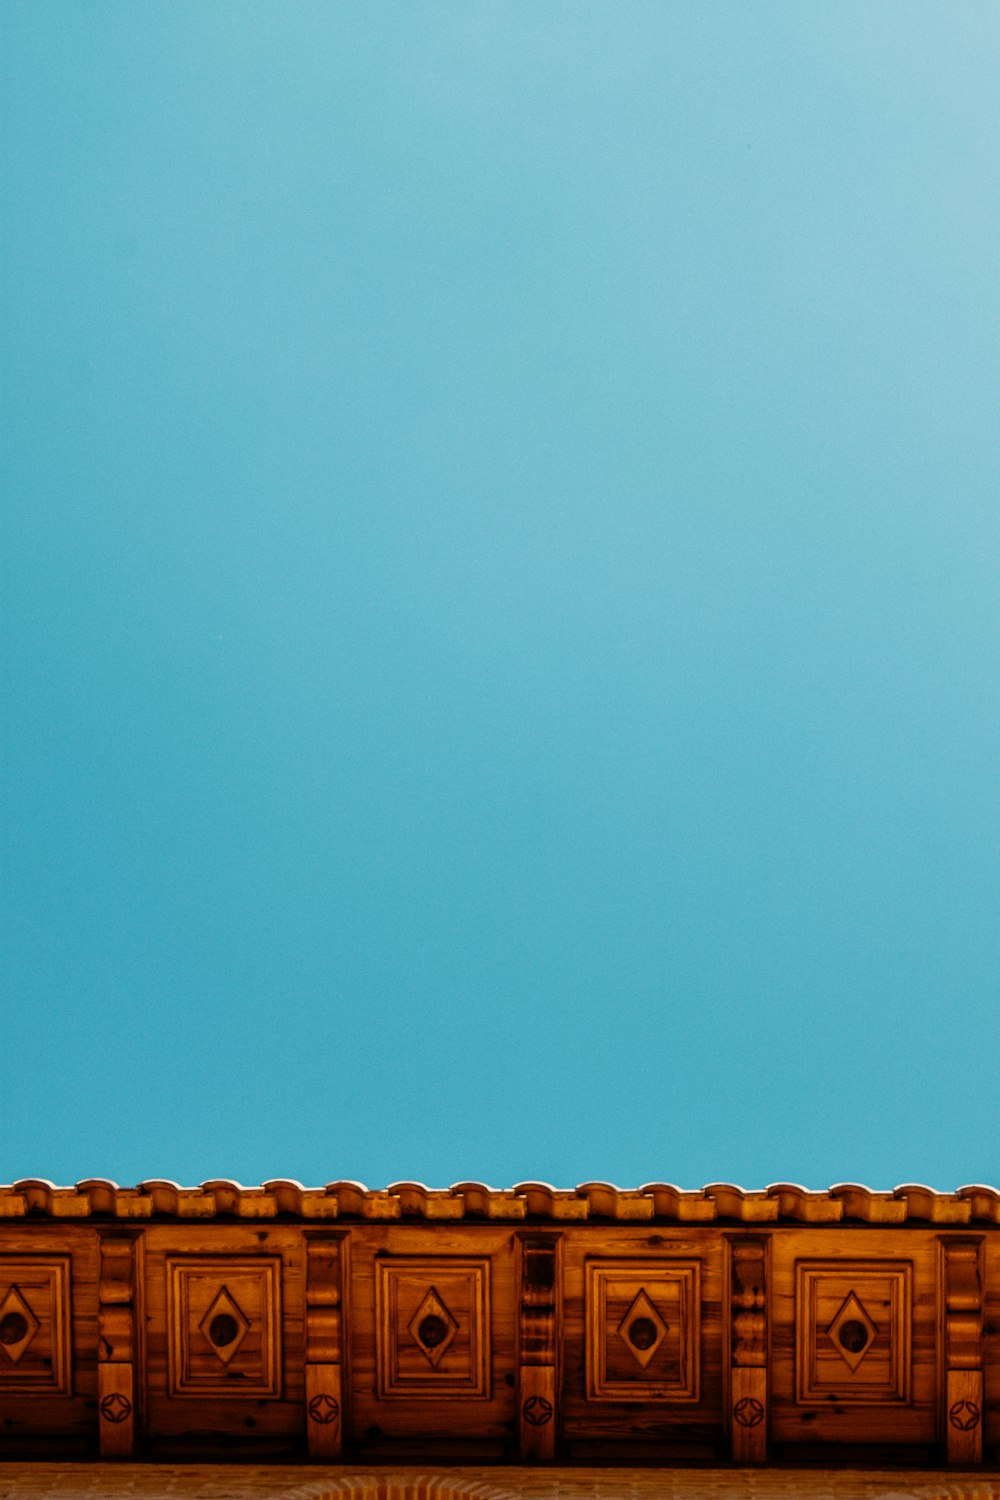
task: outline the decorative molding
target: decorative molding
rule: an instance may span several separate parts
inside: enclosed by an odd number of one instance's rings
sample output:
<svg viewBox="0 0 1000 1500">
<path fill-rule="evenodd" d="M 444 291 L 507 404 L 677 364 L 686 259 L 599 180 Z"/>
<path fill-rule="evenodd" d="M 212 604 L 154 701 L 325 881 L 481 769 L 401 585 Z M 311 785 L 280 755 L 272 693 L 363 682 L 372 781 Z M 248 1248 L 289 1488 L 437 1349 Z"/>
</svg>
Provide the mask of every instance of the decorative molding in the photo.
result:
<svg viewBox="0 0 1000 1500">
<path fill-rule="evenodd" d="M 521 1408 L 523 1420 L 532 1428 L 536 1430 L 544 1427 L 551 1422 L 554 1414 L 554 1408 L 553 1403 L 543 1396 L 537 1394 L 526 1397 Z"/>
<path fill-rule="evenodd" d="M 333 1223 L 300 1216 L 287 1184 L 240 1192 L 216 1181 L 175 1215 L 142 1216 L 159 1192 L 141 1190 L 126 1221 L 125 1200 L 93 1182 L 42 1203 L 43 1188 L 23 1184 L 24 1215 L 0 1221 L 0 1432 L 4 1459 L 45 1457 L 268 1463 L 306 1459 L 335 1466 L 403 1465 L 418 1476 L 441 1464 L 641 1465 L 660 1472 L 729 1455 L 737 1470 L 764 1463 L 995 1466 L 1000 1434 L 1000 1225 L 975 1216 L 990 1200 L 977 1189 L 955 1196 L 972 1217 L 941 1226 L 942 1199 L 906 1189 L 906 1221 L 900 1193 L 879 1200 L 895 1220 L 825 1219 L 831 1204 L 864 1206 L 853 1187 L 796 1199 L 790 1188 L 728 1200 L 723 1186 L 683 1199 L 704 1221 L 675 1222 L 662 1186 L 619 1195 L 598 1183 L 561 1197 L 534 1183 L 495 1197 L 469 1183 L 435 1196 L 401 1183 L 375 1202 L 348 1184 L 327 1195 L 340 1214 Z"/>
<path fill-rule="evenodd" d="M 131 1400 L 120 1391 L 114 1390 L 104 1395 L 99 1401 L 99 1410 L 102 1421 L 117 1431 L 132 1415 L 133 1407 Z M 106 1444 L 102 1440 L 102 1456 L 106 1456 L 107 1452 Z M 104 1430 L 102 1426 L 102 1438 Z"/>
<path fill-rule="evenodd" d="M 527 1462 L 551 1463 L 555 1455 L 558 1424 L 555 1420 L 559 1381 L 558 1366 L 560 1287 L 559 1282 L 560 1236 L 538 1232 L 519 1234 L 519 1361 L 518 1378 L 519 1400 L 519 1444 L 521 1459 Z"/>
<path fill-rule="evenodd" d="M 489 1258 L 390 1256 L 376 1259 L 376 1361 L 378 1398 L 439 1399 L 443 1394 L 485 1400 L 490 1397 L 490 1267 Z"/>
<path fill-rule="evenodd" d="M 319 1392 L 311 1397 L 307 1403 L 307 1414 L 309 1421 L 324 1428 L 339 1421 L 340 1407 L 337 1399 L 327 1392 Z"/>
<path fill-rule="evenodd" d="M 310 1189 L 293 1180 L 274 1180 L 252 1188 L 217 1178 L 189 1188 L 159 1178 L 126 1188 L 106 1179 L 87 1179 L 67 1188 L 42 1179 L 24 1179 L 0 1187 L 0 1220 L 22 1220 L 27 1216 L 74 1221 L 94 1216 L 134 1222 L 163 1217 L 200 1222 L 218 1217 L 258 1222 L 290 1216 L 307 1221 L 395 1222 L 407 1217 L 435 1222 L 552 1220 L 565 1224 L 590 1220 L 647 1223 L 652 1220 L 701 1225 L 723 1221 L 758 1226 L 788 1223 L 819 1226 L 853 1222 L 880 1226 L 1000 1224 L 1000 1190 L 987 1185 L 970 1185 L 953 1192 L 938 1192 L 916 1183 L 880 1193 L 860 1184 L 838 1184 L 825 1191 L 811 1191 L 795 1184 L 773 1184 L 761 1190 L 746 1190 L 732 1183 L 714 1183 L 697 1190 L 683 1190 L 668 1182 L 627 1189 L 603 1182 L 589 1182 L 567 1190 L 528 1181 L 500 1191 L 475 1181 L 433 1190 L 420 1183 L 399 1183 L 373 1190 L 355 1181 L 336 1181 Z"/>
<path fill-rule="evenodd" d="M 941 1299 L 943 1328 L 940 1342 L 943 1366 L 942 1399 L 946 1417 L 942 1424 L 948 1462 L 955 1464 L 975 1464 L 982 1461 L 983 1445 L 984 1376 L 983 1371 L 983 1288 L 982 1239 L 954 1239 L 941 1242 Z"/>
<path fill-rule="evenodd" d="M 168 1321 L 168 1394 L 173 1397 L 206 1396 L 246 1399 L 279 1398 L 281 1391 L 281 1262 L 279 1257 L 166 1257 Z"/>
<path fill-rule="evenodd" d="M 133 1455 L 135 1443 L 136 1368 L 138 1354 L 135 1312 L 136 1266 L 137 1247 L 134 1235 L 117 1230 L 100 1236 L 99 1248 L 98 1317 L 98 1377 L 99 1443 L 101 1456 L 114 1459 Z"/>
<path fill-rule="evenodd" d="M 0 1393 L 5 1394 L 72 1395 L 70 1257 L 66 1255 L 42 1257 L 0 1255 Z"/>
<path fill-rule="evenodd" d="M 768 1395 L 767 1357 L 767 1245 L 762 1238 L 734 1238 L 729 1241 L 730 1287 L 730 1367 L 731 1452 L 734 1463 L 762 1463 L 767 1457 L 767 1417 Z"/>
<path fill-rule="evenodd" d="M 796 1400 L 800 1405 L 909 1403 L 911 1396 L 912 1352 L 912 1264 L 906 1260 L 799 1260 L 796 1265 Z"/>
<path fill-rule="evenodd" d="M 700 1296 L 700 1261 L 663 1259 L 589 1259 L 586 1263 L 586 1393 L 590 1401 L 697 1401 L 699 1396 Z"/>
<path fill-rule="evenodd" d="M 344 1434 L 343 1311 L 344 1288 L 347 1282 L 345 1267 L 347 1252 L 346 1234 L 311 1234 L 306 1242 L 305 1381 L 307 1443 L 310 1457 L 330 1461 L 339 1460 L 342 1455 Z"/>
</svg>

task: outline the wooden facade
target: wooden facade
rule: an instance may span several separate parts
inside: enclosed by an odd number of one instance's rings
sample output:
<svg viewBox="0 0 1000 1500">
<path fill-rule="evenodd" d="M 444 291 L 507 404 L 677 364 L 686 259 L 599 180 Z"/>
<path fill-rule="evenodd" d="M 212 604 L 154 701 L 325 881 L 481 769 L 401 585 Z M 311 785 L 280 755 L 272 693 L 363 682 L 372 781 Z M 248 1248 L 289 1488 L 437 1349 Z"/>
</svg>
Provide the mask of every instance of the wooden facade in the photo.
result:
<svg viewBox="0 0 1000 1500">
<path fill-rule="evenodd" d="M 409 1183 L 373 1193 L 351 1182 L 310 1191 L 288 1181 L 247 1189 L 222 1181 L 187 1190 L 163 1181 L 126 1189 L 98 1180 L 63 1189 L 32 1180 L 0 1190 L 0 1449 L 5 1460 L 72 1459 L 445 1466 L 885 1465 L 990 1472 L 1000 1453 L 1000 1193 L 981 1186 L 941 1195 L 919 1186 L 882 1194 L 847 1185 L 820 1194 L 780 1185 L 755 1194 L 722 1184 L 689 1194 L 665 1184 L 625 1192 L 601 1183 L 563 1192 L 535 1183 L 497 1192 L 475 1183 L 437 1192 Z"/>
</svg>

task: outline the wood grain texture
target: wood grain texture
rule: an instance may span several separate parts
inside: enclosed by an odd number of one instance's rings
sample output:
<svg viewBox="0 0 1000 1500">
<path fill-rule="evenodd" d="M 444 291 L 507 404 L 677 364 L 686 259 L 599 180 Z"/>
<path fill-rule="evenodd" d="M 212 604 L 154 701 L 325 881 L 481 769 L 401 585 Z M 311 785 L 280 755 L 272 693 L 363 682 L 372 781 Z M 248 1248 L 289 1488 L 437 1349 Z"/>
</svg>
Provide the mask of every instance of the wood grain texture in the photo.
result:
<svg viewBox="0 0 1000 1500">
<path fill-rule="evenodd" d="M 505 1226 L 442 1223 L 434 1224 L 365 1224 L 352 1229 L 350 1276 L 351 1319 L 350 1324 L 351 1402 L 354 1452 L 372 1461 L 415 1460 L 432 1455 L 472 1454 L 482 1459 L 510 1458 L 516 1451 L 517 1245 L 513 1228 Z M 415 1313 L 433 1290 L 456 1326 L 447 1325 L 448 1343 L 435 1364 L 417 1345 Z M 488 1362 L 488 1379 L 478 1374 L 469 1319 L 475 1295 L 468 1271 L 488 1264 L 488 1318 L 484 1320 L 482 1350 Z M 391 1393 L 386 1390 L 386 1362 L 392 1353 L 391 1339 L 396 1339 L 397 1370 L 404 1378 Z M 391 1319 L 386 1293 L 395 1284 L 404 1292 Z M 453 1382 L 456 1388 L 444 1393 L 427 1390 L 434 1377 Z M 387 1277 L 379 1266 L 397 1267 L 397 1272 Z M 376 1295 L 380 1281 L 383 1288 L 381 1309 Z M 419 1370 L 420 1381 L 407 1379 Z"/>
<path fill-rule="evenodd" d="M 986 1233 L 983 1238 L 984 1295 L 983 1304 L 983 1354 L 984 1388 L 983 1456 L 985 1461 L 992 1460 L 1000 1465 L 1000 1235 Z"/>
<path fill-rule="evenodd" d="M 808 1260 L 796 1262 L 796 1401 L 803 1406 L 830 1400 L 838 1404 L 862 1403 L 867 1404 L 906 1403 L 910 1400 L 912 1361 L 910 1344 L 913 1265 L 908 1261 L 850 1260 Z"/>
<path fill-rule="evenodd" d="M 753 1464 L 763 1463 L 767 1455 L 768 1433 L 767 1324 L 767 1241 L 756 1236 L 729 1240 L 730 1282 L 730 1383 L 729 1406 L 731 1451 L 734 1462 Z"/>
<path fill-rule="evenodd" d="M 647 1230 L 632 1225 L 592 1224 L 583 1232 L 566 1232 L 563 1250 L 563 1427 L 565 1455 L 575 1461 L 610 1460 L 627 1462 L 629 1453 L 653 1460 L 706 1460 L 728 1452 L 728 1422 L 724 1417 L 723 1314 L 724 1237 L 716 1228 Z M 637 1318 L 653 1325 L 654 1341 L 643 1351 L 622 1337 Z M 648 1299 L 668 1333 L 657 1343 L 657 1319 L 634 1300 L 647 1288 Z M 612 1277 L 601 1313 L 601 1269 L 613 1271 Z M 604 1376 L 599 1364 L 604 1345 Z M 653 1354 L 644 1366 L 639 1356 Z"/>
<path fill-rule="evenodd" d="M 777 1231 L 771 1236 L 770 1361 L 772 1437 L 780 1455 L 791 1457 L 808 1448 L 822 1453 L 829 1446 L 882 1448 L 888 1457 L 910 1445 L 932 1451 L 937 1429 L 937 1243 L 935 1235 L 911 1229 L 904 1232 L 850 1228 L 810 1233 Z"/>
<path fill-rule="evenodd" d="M 942 1424 L 948 1461 L 955 1464 L 973 1464 L 981 1461 L 983 1444 L 984 1381 L 983 1316 L 983 1247 L 981 1238 L 945 1240 L 941 1242 L 941 1257 L 943 1326 L 940 1346 L 944 1370 Z"/>
<path fill-rule="evenodd" d="M 305 1447 L 305 1240 L 296 1225 L 154 1225 L 144 1229 L 145 1363 L 146 1446 L 154 1456 L 194 1458 L 223 1449 L 235 1455 L 287 1456 Z M 219 1360 L 199 1324 L 221 1287 L 228 1287 L 250 1327 L 229 1362 Z M 280 1339 L 266 1339 L 264 1298 L 279 1278 L 280 1284 Z M 185 1309 L 173 1267 L 204 1268 Z M 204 1377 L 205 1386 L 180 1387 Z M 275 1382 L 274 1357 L 281 1377 Z"/>
<path fill-rule="evenodd" d="M 376 1313 L 377 1389 L 380 1400 L 398 1398 L 437 1400 L 446 1395 L 488 1399 L 490 1395 L 490 1259 L 435 1256 L 388 1256 L 376 1262 Z"/>
<path fill-rule="evenodd" d="M 558 1395 L 558 1353 L 560 1338 L 560 1235 L 521 1232 L 518 1236 L 520 1251 L 518 1286 L 519 1303 L 518 1374 L 518 1428 L 520 1456 L 524 1462 L 551 1463 L 555 1456 L 559 1426 Z"/>
<path fill-rule="evenodd" d="M 77 1215 L 81 1194 L 53 1199 L 61 1213 L 26 1212 L 17 1222 L 0 1218 L 0 1456 L 129 1456 L 188 1461 L 222 1454 L 248 1461 L 570 1464 L 768 1462 L 996 1465 L 1000 1440 L 1000 1225 L 981 1217 L 970 1232 L 975 1195 L 949 1202 L 955 1222 L 940 1222 L 945 1204 L 907 1189 L 908 1216 L 899 1218 L 900 1196 L 878 1200 L 889 1221 L 877 1226 L 828 1217 L 855 1190 L 795 1202 L 814 1222 L 776 1222 L 781 1192 L 728 1200 L 720 1189 L 696 1200 L 733 1213 L 693 1224 L 651 1217 L 666 1188 L 622 1196 L 589 1184 L 581 1217 L 534 1184 L 493 1199 L 473 1184 L 425 1200 L 418 1189 L 399 1184 L 376 1209 L 359 1190 L 342 1187 L 339 1216 L 295 1218 L 295 1195 L 270 1186 L 248 1200 L 217 1183 L 198 1200 L 214 1204 L 211 1217 Z M 87 1189 L 94 1204 L 111 1202 L 101 1185 Z"/>
<path fill-rule="evenodd" d="M 98 1321 L 98 1388 L 99 1444 L 101 1457 L 126 1458 L 134 1453 L 137 1423 L 136 1404 L 136 1362 L 139 1344 L 136 1325 L 136 1273 L 137 1243 L 134 1234 L 101 1233 L 99 1247 Z"/>
<path fill-rule="evenodd" d="M 587 1395 L 591 1401 L 698 1401 L 700 1379 L 700 1261 L 668 1258 L 646 1259 L 619 1259 L 592 1257 L 586 1263 L 587 1346 L 586 1351 Z"/>
<path fill-rule="evenodd" d="M 0 1225 L 0 1298 L 5 1298 L 11 1284 L 17 1284 L 17 1264 L 27 1262 L 31 1277 L 44 1265 L 57 1265 L 62 1273 L 56 1279 L 57 1289 L 65 1285 L 64 1313 L 68 1367 L 57 1362 L 51 1369 L 43 1362 L 52 1357 L 50 1329 L 48 1350 L 41 1354 L 40 1379 L 27 1386 L 14 1379 L 0 1382 L 0 1456 L 6 1458 L 23 1454 L 38 1458 L 57 1456 L 80 1457 L 97 1451 L 98 1351 L 98 1236 L 93 1227 L 42 1220 Z M 30 1353 L 30 1345 L 21 1361 L 12 1363 L 13 1373 Z M 34 1294 L 28 1290 L 26 1300 L 31 1301 Z M 0 1366 L 6 1362 L 0 1351 Z"/>
<path fill-rule="evenodd" d="M 168 1394 L 172 1397 L 273 1398 L 281 1395 L 281 1259 L 272 1256 L 242 1257 L 220 1255 L 194 1258 L 168 1256 L 166 1263 L 168 1311 Z"/>
<path fill-rule="evenodd" d="M 306 1348 L 305 1390 L 308 1452 L 311 1458 L 332 1461 L 342 1456 L 345 1430 L 345 1399 L 343 1319 L 345 1268 L 349 1240 L 346 1234 L 310 1234 L 306 1244 Z"/>
<path fill-rule="evenodd" d="M 72 1374 L 70 1301 L 71 1263 L 69 1256 L 25 1257 L 0 1255 L 0 1392 L 7 1394 L 72 1394 Z"/>
</svg>

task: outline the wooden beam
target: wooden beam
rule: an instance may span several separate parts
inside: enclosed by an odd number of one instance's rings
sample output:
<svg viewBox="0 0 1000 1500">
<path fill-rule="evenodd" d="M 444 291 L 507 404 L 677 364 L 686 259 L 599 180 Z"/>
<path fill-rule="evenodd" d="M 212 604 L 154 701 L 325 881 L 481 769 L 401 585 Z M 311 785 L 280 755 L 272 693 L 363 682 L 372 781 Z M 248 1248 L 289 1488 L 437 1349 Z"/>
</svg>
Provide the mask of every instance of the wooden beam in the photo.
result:
<svg viewBox="0 0 1000 1500">
<path fill-rule="evenodd" d="M 983 1429 L 983 1288 L 981 1239 L 942 1239 L 943 1307 L 944 1323 L 942 1349 L 944 1370 L 942 1423 L 948 1463 L 971 1465 L 982 1463 Z"/>
<path fill-rule="evenodd" d="M 308 1453 L 312 1459 L 330 1461 L 343 1456 L 345 1385 L 343 1367 L 343 1297 L 346 1280 L 347 1237 L 342 1233 L 308 1233 L 306 1242 L 305 1391 Z"/>
<path fill-rule="evenodd" d="M 137 1335 L 135 1309 L 137 1244 L 134 1236 L 119 1232 L 100 1235 L 100 1262 L 98 1292 L 98 1389 L 99 1445 L 101 1458 L 128 1458 L 135 1451 Z"/>
<path fill-rule="evenodd" d="M 732 1238 L 730 1242 L 730 1417 L 731 1453 L 734 1462 L 746 1464 L 764 1463 L 767 1457 L 768 1421 L 766 1242 L 763 1238 Z"/>
<path fill-rule="evenodd" d="M 555 1457 L 558 1427 L 559 1269 L 560 1234 L 522 1233 L 518 1235 L 520 1244 L 519 1283 L 518 1426 L 520 1458 L 529 1463 L 552 1463 Z"/>
</svg>

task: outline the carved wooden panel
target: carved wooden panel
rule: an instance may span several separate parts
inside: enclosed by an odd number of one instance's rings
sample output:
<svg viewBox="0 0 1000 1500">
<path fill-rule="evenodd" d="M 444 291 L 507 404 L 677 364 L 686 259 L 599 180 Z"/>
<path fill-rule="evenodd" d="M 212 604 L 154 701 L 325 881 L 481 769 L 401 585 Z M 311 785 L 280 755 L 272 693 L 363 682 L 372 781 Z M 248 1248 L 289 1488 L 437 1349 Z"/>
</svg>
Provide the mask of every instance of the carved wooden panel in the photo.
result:
<svg viewBox="0 0 1000 1500">
<path fill-rule="evenodd" d="M 70 1258 L 66 1256 L 37 1259 L 33 1257 L 18 1258 L 2 1256 L 0 1260 L 0 1391 L 6 1394 L 71 1394 L 70 1304 Z"/>
<path fill-rule="evenodd" d="M 393 1220 L 303 1226 L 287 1211 L 246 1221 L 113 1220 L 95 1195 L 94 1217 L 80 1224 L 49 1221 L 31 1212 L 0 1230 L 0 1448 L 5 1459 L 127 1457 L 179 1463 L 214 1456 L 265 1463 L 306 1458 L 337 1463 L 445 1464 L 510 1462 L 651 1465 L 718 1462 L 729 1450 L 736 1463 L 995 1466 L 1000 1440 L 1000 1222 L 952 1204 L 953 1220 L 904 1223 L 894 1198 L 880 1227 L 851 1220 L 793 1224 L 765 1218 L 741 1228 L 732 1214 L 697 1225 L 614 1223 L 606 1201 L 600 1219 L 549 1226 L 541 1212 L 493 1223 L 478 1199 L 469 1222 Z"/>
<path fill-rule="evenodd" d="M 519 1370 L 518 1375 L 519 1417 L 519 1447 L 521 1459 L 529 1462 L 551 1463 L 555 1456 L 558 1425 L 557 1351 L 559 1332 L 559 1236 L 531 1231 L 520 1235 Z"/>
<path fill-rule="evenodd" d="M 699 1392 L 699 1347 L 700 1263 L 695 1260 L 592 1260 L 586 1263 L 586 1388 L 588 1400 L 617 1401 L 697 1401 Z"/>
<path fill-rule="evenodd" d="M 100 1450 L 103 1458 L 129 1457 L 133 1453 L 136 1427 L 136 1400 L 135 1377 L 138 1342 L 135 1315 L 135 1266 L 137 1249 L 141 1252 L 141 1242 L 130 1235 L 108 1233 L 101 1236 L 98 1293 L 98 1408 L 100 1415 Z"/>
<path fill-rule="evenodd" d="M 739 1238 L 732 1241 L 730 1247 L 730 1386 L 731 1450 L 734 1463 L 762 1463 L 766 1459 L 768 1426 L 767 1331 L 767 1249 L 765 1240 L 757 1238 Z"/>
<path fill-rule="evenodd" d="M 331 1461 L 342 1457 L 344 1429 L 343 1308 L 344 1268 L 347 1253 L 347 1236 L 342 1233 L 316 1233 L 306 1243 L 307 1274 L 305 1322 L 306 1344 L 305 1388 L 308 1448 L 311 1457 Z"/>
<path fill-rule="evenodd" d="M 958 1238 L 941 1242 L 943 1340 L 942 1338 L 945 1445 L 950 1463 L 975 1464 L 981 1462 L 984 1395 L 983 1358 L 983 1277 L 981 1240 Z"/>
<path fill-rule="evenodd" d="M 982 1433 L 983 1453 L 992 1456 L 995 1463 L 1000 1465 L 1000 1234 L 993 1232 L 984 1237 L 982 1266 L 983 1276 L 983 1350 L 984 1392 Z"/>
<path fill-rule="evenodd" d="M 375 1262 L 376 1292 L 377 1390 L 379 1397 L 435 1398 L 448 1394 L 487 1399 L 490 1395 L 490 1260 L 411 1256 L 378 1258 Z"/>
<path fill-rule="evenodd" d="M 799 1261 L 796 1266 L 796 1399 L 801 1405 L 821 1402 L 886 1404 L 910 1402 L 911 1386 L 912 1265 L 907 1261 Z"/>
<path fill-rule="evenodd" d="M 281 1393 L 281 1292 L 280 1257 L 239 1258 L 167 1258 L 168 1348 L 168 1395 L 175 1396 L 279 1397 Z"/>
</svg>

